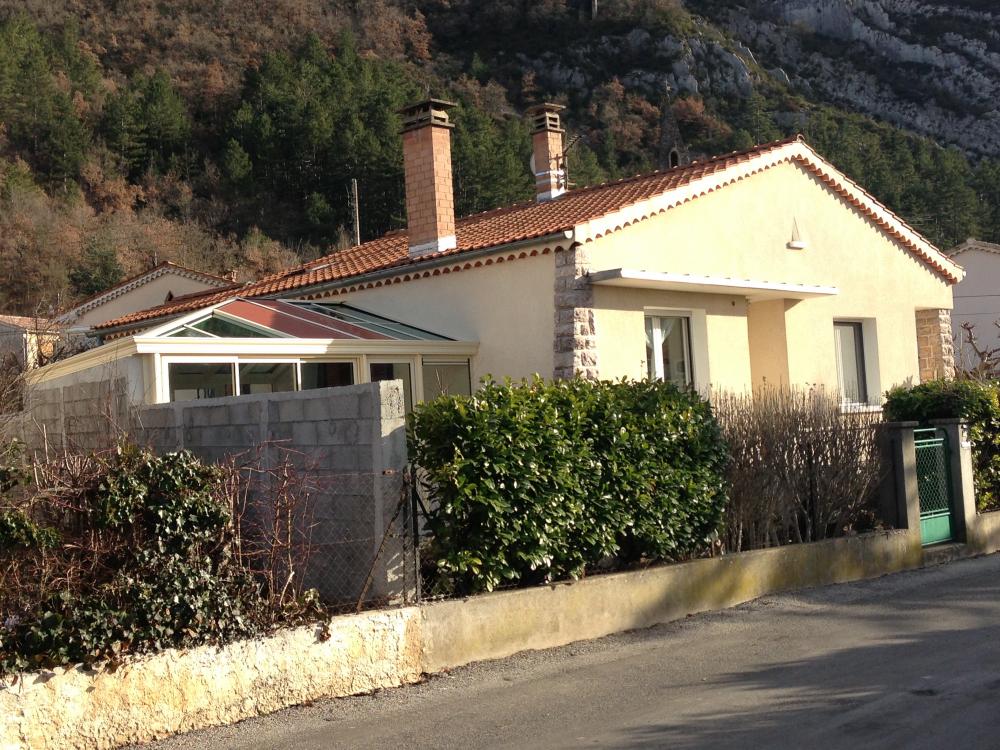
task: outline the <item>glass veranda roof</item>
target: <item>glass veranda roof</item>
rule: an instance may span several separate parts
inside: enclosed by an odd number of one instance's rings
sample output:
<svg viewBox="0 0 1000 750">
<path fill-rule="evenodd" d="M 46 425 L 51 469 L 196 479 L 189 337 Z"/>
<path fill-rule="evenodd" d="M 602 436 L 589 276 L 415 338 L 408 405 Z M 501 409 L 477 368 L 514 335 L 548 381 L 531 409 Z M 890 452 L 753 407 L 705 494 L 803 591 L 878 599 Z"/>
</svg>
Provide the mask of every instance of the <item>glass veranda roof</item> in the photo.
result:
<svg viewBox="0 0 1000 750">
<path fill-rule="evenodd" d="M 202 317 L 190 318 L 161 334 L 167 337 L 212 338 L 297 338 L 351 340 L 405 340 L 449 341 L 449 338 L 341 303 L 298 300 L 262 300 L 234 299 L 208 311 Z"/>
</svg>

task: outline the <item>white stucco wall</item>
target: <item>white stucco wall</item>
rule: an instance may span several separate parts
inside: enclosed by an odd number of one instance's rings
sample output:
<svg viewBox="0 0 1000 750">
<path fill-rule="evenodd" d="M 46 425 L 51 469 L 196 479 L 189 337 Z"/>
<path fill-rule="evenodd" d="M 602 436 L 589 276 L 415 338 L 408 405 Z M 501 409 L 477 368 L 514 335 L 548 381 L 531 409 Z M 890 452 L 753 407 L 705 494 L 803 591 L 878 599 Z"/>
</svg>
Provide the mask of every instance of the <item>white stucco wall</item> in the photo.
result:
<svg viewBox="0 0 1000 750">
<path fill-rule="evenodd" d="M 479 342 L 480 349 L 472 364 L 473 385 L 488 374 L 498 377 L 529 377 L 536 373 L 551 378 L 553 367 L 554 315 L 553 301 L 555 278 L 554 253 L 541 255 L 370 289 L 341 294 L 330 298 L 461 341 Z M 460 256 L 455 263 L 465 263 Z"/>
<path fill-rule="evenodd" d="M 784 310 L 759 308 L 748 316 L 745 296 L 709 295 L 712 303 L 691 294 L 691 306 L 702 310 L 709 322 L 707 346 L 712 386 L 747 389 L 764 379 L 837 388 L 833 320 L 865 321 L 866 348 L 870 342 L 871 401 L 893 384 L 919 380 L 915 315 L 918 309 L 951 309 L 952 286 L 808 172 L 794 164 L 782 164 L 591 242 L 589 254 L 593 272 L 620 268 L 838 288 L 836 295 L 783 302 Z M 607 289 L 595 296 L 600 375 L 633 374 L 644 357 L 643 309 L 678 306 L 683 296 L 675 292 Z M 808 244 L 803 250 L 788 249 L 794 223 Z M 753 358 L 748 350 L 751 337 L 759 350 Z"/>
</svg>

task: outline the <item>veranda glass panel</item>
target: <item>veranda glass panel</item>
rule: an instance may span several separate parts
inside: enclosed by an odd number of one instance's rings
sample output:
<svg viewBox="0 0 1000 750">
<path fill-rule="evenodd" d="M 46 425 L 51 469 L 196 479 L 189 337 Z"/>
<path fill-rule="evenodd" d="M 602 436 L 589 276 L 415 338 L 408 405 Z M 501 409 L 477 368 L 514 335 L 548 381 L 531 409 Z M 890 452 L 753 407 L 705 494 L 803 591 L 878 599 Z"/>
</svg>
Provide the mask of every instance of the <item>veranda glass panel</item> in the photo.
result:
<svg viewBox="0 0 1000 750">
<path fill-rule="evenodd" d="M 234 395 L 234 365 L 226 363 L 169 363 L 168 370 L 170 401 L 183 401 L 230 396 Z"/>
<path fill-rule="evenodd" d="M 422 368 L 424 400 L 432 400 L 442 395 L 471 395 L 471 383 L 469 363 L 465 362 L 456 363 L 432 362 L 425 361 Z"/>
<path fill-rule="evenodd" d="M 222 337 L 251 338 L 274 338 L 276 335 L 265 332 L 251 326 L 246 326 L 215 315 L 193 325 L 192 328 L 207 332 Z"/>
<path fill-rule="evenodd" d="M 407 414 L 412 410 L 412 385 L 411 372 L 409 363 L 370 363 L 370 381 L 375 382 L 399 379 L 403 381 L 404 407 Z"/>
<path fill-rule="evenodd" d="M 239 365 L 239 371 L 241 395 L 282 392 L 295 390 L 295 365 L 290 363 L 250 363 Z"/>
<path fill-rule="evenodd" d="M 354 368 L 351 362 L 303 362 L 301 366 L 301 390 L 352 385 L 354 384 Z"/>
</svg>

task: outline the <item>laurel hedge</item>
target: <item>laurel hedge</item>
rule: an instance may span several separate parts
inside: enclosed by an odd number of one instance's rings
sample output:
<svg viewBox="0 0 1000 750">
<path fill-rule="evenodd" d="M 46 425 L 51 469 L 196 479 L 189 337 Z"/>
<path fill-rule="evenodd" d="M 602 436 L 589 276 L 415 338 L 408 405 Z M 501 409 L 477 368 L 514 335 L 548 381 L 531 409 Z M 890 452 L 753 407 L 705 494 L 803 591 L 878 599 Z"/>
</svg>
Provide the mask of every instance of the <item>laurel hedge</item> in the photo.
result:
<svg viewBox="0 0 1000 750">
<path fill-rule="evenodd" d="M 467 594 L 508 585 L 527 585 L 582 575 L 595 568 L 683 558 L 699 551 L 719 525 L 726 500 L 725 475 L 727 452 L 710 405 L 697 394 L 660 381 L 622 382 L 572 380 L 549 382 L 537 379 L 521 382 L 487 382 L 472 396 L 447 396 L 415 407 L 408 429 L 411 457 L 419 467 L 424 494 L 429 498 L 426 523 L 429 534 L 430 566 L 436 589 Z"/>
</svg>

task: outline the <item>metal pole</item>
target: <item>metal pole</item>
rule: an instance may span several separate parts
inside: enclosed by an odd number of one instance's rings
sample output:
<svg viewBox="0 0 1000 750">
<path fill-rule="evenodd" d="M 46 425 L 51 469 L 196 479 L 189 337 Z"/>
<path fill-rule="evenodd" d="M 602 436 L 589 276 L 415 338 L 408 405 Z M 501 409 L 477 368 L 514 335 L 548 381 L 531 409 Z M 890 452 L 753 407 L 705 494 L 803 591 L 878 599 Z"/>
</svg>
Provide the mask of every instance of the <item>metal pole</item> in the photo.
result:
<svg viewBox="0 0 1000 750">
<path fill-rule="evenodd" d="M 354 246 L 361 245 L 360 232 L 359 201 L 358 194 L 358 184 L 356 179 L 352 178 L 351 183 L 354 227 Z"/>
</svg>

